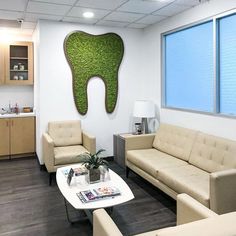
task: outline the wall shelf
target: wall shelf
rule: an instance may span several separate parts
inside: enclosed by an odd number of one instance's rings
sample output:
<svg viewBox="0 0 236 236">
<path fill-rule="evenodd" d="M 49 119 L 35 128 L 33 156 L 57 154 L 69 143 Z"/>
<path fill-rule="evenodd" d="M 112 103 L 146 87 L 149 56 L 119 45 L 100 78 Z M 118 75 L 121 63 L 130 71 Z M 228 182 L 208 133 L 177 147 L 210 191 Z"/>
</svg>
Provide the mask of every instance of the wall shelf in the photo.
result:
<svg viewBox="0 0 236 236">
<path fill-rule="evenodd" d="M 10 59 L 17 60 L 28 60 L 28 57 L 10 57 Z"/>
</svg>

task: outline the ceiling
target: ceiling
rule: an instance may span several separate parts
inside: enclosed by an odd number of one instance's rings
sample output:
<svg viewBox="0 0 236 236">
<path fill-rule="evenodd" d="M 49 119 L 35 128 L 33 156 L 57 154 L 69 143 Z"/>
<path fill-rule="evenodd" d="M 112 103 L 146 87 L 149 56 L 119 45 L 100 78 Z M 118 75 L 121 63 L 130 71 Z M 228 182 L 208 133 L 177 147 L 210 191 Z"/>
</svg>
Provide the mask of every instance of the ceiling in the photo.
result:
<svg viewBox="0 0 236 236">
<path fill-rule="evenodd" d="M 23 19 L 23 22 L 21 26 L 21 30 L 28 34 L 32 34 L 38 20 L 43 19 L 58 21 L 82 23 L 87 24 L 117 27 L 139 28 L 143 28 L 184 11 L 195 6 L 208 1 L 208 0 L 183 0 L 0 0 L 0 19 L 14 20 Z M 94 18 L 88 19 L 83 18 L 82 14 L 88 10 L 94 12 Z"/>
</svg>

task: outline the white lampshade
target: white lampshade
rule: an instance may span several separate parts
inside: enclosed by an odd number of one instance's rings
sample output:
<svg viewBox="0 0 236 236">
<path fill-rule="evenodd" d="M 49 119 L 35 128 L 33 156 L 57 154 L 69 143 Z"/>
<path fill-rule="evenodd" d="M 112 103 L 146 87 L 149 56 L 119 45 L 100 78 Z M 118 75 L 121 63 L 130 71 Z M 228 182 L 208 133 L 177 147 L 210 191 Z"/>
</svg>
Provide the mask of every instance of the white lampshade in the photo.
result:
<svg viewBox="0 0 236 236">
<path fill-rule="evenodd" d="M 155 107 L 153 102 L 145 100 L 137 100 L 139 101 L 135 101 L 134 107 L 133 114 L 134 117 L 149 118 L 155 117 Z"/>
</svg>

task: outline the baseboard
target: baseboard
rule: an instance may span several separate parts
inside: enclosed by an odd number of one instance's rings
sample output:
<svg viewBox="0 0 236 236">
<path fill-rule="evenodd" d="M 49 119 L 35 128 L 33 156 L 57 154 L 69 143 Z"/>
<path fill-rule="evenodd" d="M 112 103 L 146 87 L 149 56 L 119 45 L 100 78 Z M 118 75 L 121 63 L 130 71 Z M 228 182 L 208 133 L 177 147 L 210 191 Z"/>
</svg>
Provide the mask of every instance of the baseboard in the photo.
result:
<svg viewBox="0 0 236 236">
<path fill-rule="evenodd" d="M 39 161 L 39 159 L 37 153 L 35 153 L 36 159 L 38 164 L 40 168 L 40 171 L 47 171 L 45 164 L 41 164 Z"/>
<path fill-rule="evenodd" d="M 40 164 L 40 170 L 43 171 L 47 171 L 45 164 Z"/>
<path fill-rule="evenodd" d="M 107 161 L 114 161 L 114 156 L 108 156 L 106 157 L 102 158 Z"/>
<path fill-rule="evenodd" d="M 35 157 L 35 153 L 27 153 L 25 154 L 20 154 L 5 156 L 0 156 L 0 160 L 3 161 L 11 161 L 15 160 L 13 161 L 28 159 L 34 159 Z"/>
</svg>

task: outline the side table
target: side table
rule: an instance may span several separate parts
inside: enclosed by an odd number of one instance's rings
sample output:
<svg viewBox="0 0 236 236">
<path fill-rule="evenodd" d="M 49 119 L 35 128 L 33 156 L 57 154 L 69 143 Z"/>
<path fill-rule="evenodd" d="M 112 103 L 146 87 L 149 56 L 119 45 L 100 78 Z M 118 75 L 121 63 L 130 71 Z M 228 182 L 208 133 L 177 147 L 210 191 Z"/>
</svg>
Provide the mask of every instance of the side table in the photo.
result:
<svg viewBox="0 0 236 236">
<path fill-rule="evenodd" d="M 113 137 L 113 153 L 115 162 L 122 167 L 125 168 L 125 137 L 135 135 L 131 133 L 125 133 L 123 134 L 114 134 Z"/>
</svg>

